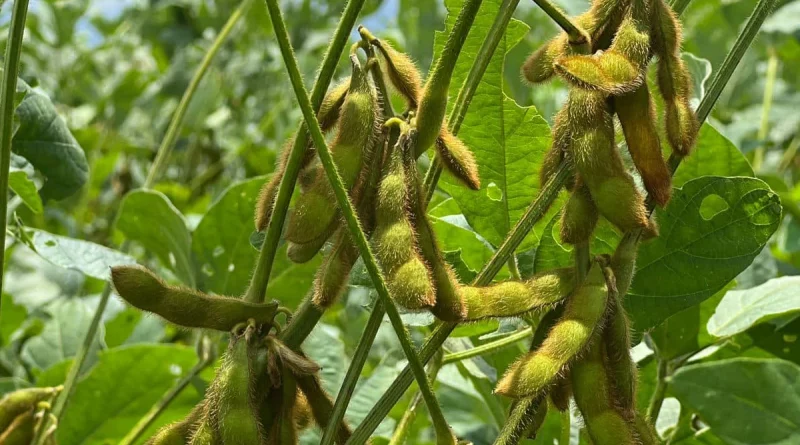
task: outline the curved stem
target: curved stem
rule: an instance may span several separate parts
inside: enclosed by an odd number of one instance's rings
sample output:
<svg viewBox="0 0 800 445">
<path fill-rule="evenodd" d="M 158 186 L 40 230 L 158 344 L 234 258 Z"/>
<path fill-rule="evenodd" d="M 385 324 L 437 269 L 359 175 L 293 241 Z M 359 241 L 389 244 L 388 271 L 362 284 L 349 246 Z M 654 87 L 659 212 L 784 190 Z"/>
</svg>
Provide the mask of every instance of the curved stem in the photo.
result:
<svg viewBox="0 0 800 445">
<path fill-rule="evenodd" d="M 560 413 L 560 430 L 559 445 L 569 445 L 571 436 L 571 417 L 570 410 L 566 409 Z"/>
<path fill-rule="evenodd" d="M 752 167 L 757 174 L 761 169 L 766 149 L 765 142 L 767 138 L 769 129 L 769 119 L 772 106 L 774 88 L 777 76 L 778 60 L 776 50 L 772 47 L 769 48 L 769 57 L 766 75 L 760 126 L 758 136 L 760 144 L 754 152 Z"/>
<path fill-rule="evenodd" d="M 534 332 L 530 329 L 524 329 L 520 331 L 491 342 L 466 350 L 444 355 L 443 364 L 448 364 L 453 363 L 474 357 L 492 353 L 504 348 L 515 344 L 520 341 L 531 337 Z"/>
<path fill-rule="evenodd" d="M 143 188 L 147 189 L 152 187 L 161 174 L 167 163 L 170 155 L 181 130 L 186 113 L 193 97 L 216 55 L 237 23 L 252 3 L 252 0 L 244 0 L 231 15 L 208 50 L 194 74 L 173 115 L 161 144 L 158 149 L 155 159 L 146 178 Z"/>
<path fill-rule="evenodd" d="M 587 34 L 564 13 L 561 9 L 557 7 L 548 0 L 534 0 L 535 3 L 557 24 L 566 32 L 571 43 L 587 43 Z"/>
<path fill-rule="evenodd" d="M 166 393 L 139 421 L 127 435 L 120 441 L 119 445 L 130 445 L 136 442 L 141 436 L 191 382 L 196 377 L 213 362 L 210 358 L 197 363 L 193 368 Z"/>
<path fill-rule="evenodd" d="M 655 421 L 658 416 L 665 397 L 667 386 L 667 360 L 660 358 L 658 360 L 656 387 L 647 408 L 647 416 L 651 421 Z"/>
<path fill-rule="evenodd" d="M 263 302 L 278 246 L 284 222 L 300 169 L 308 140 L 308 134 L 304 129 L 305 125 L 301 124 L 294 141 L 288 161 L 275 198 L 274 208 L 266 232 L 266 236 L 259 255 L 251 280 L 250 285 L 244 297 L 245 301 L 256 302 Z M 348 0 L 334 35 L 328 47 L 311 93 L 311 104 L 315 114 L 318 110 L 335 72 L 340 57 L 346 45 L 355 22 L 360 12 L 365 0 Z"/>
<path fill-rule="evenodd" d="M 14 3 L 5 54 L 2 79 L 0 86 L 0 134 L 0 294 L 2 294 L 5 253 L 5 245 L 7 222 L 8 186 L 13 129 L 13 117 L 15 109 L 15 97 L 25 25 L 28 7 L 28 0 L 16 0 Z"/>
<path fill-rule="evenodd" d="M 376 290 L 395 330 L 421 391 L 431 416 L 439 443 L 453 442 L 452 434 L 426 376 L 424 367 L 416 353 L 397 309 L 389 295 L 383 275 L 370 248 L 369 243 L 360 223 L 324 138 L 311 103 L 305 89 L 289 39 L 277 0 L 266 0 L 270 16 L 283 59 L 312 140 L 318 152 L 319 157 L 334 192 L 336 199 L 353 241 L 359 251 Z"/>
</svg>

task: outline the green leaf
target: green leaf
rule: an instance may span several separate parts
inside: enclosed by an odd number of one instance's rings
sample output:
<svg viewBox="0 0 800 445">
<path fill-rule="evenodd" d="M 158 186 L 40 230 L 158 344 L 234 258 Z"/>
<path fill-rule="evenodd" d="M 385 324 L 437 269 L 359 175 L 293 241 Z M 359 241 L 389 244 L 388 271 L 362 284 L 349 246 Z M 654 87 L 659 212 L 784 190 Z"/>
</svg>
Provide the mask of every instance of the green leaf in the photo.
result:
<svg viewBox="0 0 800 445">
<path fill-rule="evenodd" d="M 27 316 L 27 311 L 24 306 L 16 304 L 12 296 L 6 293 L 2 293 L 2 298 L 0 306 L 3 309 L 0 312 L 0 345 L 8 345 L 12 335 L 16 330 L 22 326 Z"/>
<path fill-rule="evenodd" d="M 759 286 L 750 289 L 732 291 L 728 292 L 719 304 L 714 314 L 708 322 L 708 332 L 717 337 L 728 337 L 745 331 L 755 325 L 783 316 L 800 311 L 800 276 L 787 276 L 773 279 Z"/>
<path fill-rule="evenodd" d="M 641 245 L 637 263 L 637 271 L 626 301 L 626 305 L 638 330 L 644 330 L 656 325 L 671 315 L 707 299 L 722 288 L 748 266 L 777 228 L 781 217 L 780 200 L 763 181 L 754 178 L 706 176 L 687 182 L 673 197 L 667 208 L 656 213 L 662 235 Z M 707 220 L 702 214 L 709 197 L 715 197 L 709 202 L 727 207 Z"/>
<path fill-rule="evenodd" d="M 22 201 L 32 212 L 38 214 L 43 212 L 43 205 L 35 184 L 24 170 L 11 166 L 9 175 L 8 184 L 9 188 L 18 196 L 22 199 Z"/>
<path fill-rule="evenodd" d="M 83 341 L 95 312 L 79 299 L 72 298 L 58 302 L 47 311 L 52 318 L 45 323 L 42 333 L 26 342 L 20 354 L 23 361 L 29 366 L 35 369 L 46 369 L 66 359 L 74 357 Z M 104 331 L 100 326 L 92 343 L 88 357 L 83 369 L 87 369 L 94 363 L 97 352 L 104 347 L 103 343 Z"/>
<path fill-rule="evenodd" d="M 169 200 L 166 196 L 159 192 L 147 190 L 136 190 L 127 194 L 122 201 L 116 223 L 116 228 L 122 232 L 127 239 L 140 243 L 148 253 L 156 254 L 162 265 L 173 271 L 182 282 L 191 287 L 195 287 L 195 280 L 191 249 L 192 239 L 182 214 Z"/>
<path fill-rule="evenodd" d="M 0 380 L 0 397 L 6 394 L 20 389 L 27 388 L 33 386 L 28 382 L 20 378 L 14 377 L 2 377 Z"/>
<path fill-rule="evenodd" d="M 693 408 L 710 427 L 713 432 L 727 443 L 734 445 L 788 445 L 800 443 L 800 367 L 790 362 L 773 359 L 732 359 L 701 364 L 680 369 L 670 379 L 672 390 L 683 403 Z"/>
<path fill-rule="evenodd" d="M 112 349 L 102 353 L 98 364 L 77 386 L 57 430 L 57 438 L 60 445 L 96 445 L 118 442 L 133 426 L 197 361 L 194 348 L 172 345 L 138 345 Z M 187 388 L 184 392 L 200 400 L 193 390 Z"/>
<path fill-rule="evenodd" d="M 192 249 L 199 269 L 197 274 L 198 288 L 223 295 L 239 296 L 245 290 L 259 253 L 250 245 L 249 238 L 253 230 L 253 212 L 259 191 L 266 179 L 262 177 L 256 177 L 233 185 L 223 192 L 220 198 L 211 206 L 198 225 L 192 236 Z"/>
<path fill-rule="evenodd" d="M 782 7 L 773 13 L 764 23 L 761 31 L 769 33 L 793 34 L 800 30 L 800 1 L 786 2 Z"/>
<path fill-rule="evenodd" d="M 520 107 L 515 101 L 504 94 L 504 60 L 508 51 L 520 41 L 528 30 L 527 26 L 516 20 L 511 20 L 505 37 L 501 40 L 476 92 L 458 135 L 474 153 L 479 167 L 481 187 L 478 191 L 469 190 L 445 173 L 440 182 L 443 189 L 455 199 L 469 223 L 475 231 L 494 246 L 499 245 L 539 192 L 538 172 L 551 139 L 549 126 L 534 107 Z M 497 13 L 501 0 L 488 0 L 483 2 L 457 62 L 450 87 L 450 106 L 454 102 L 484 39 Z M 436 50 L 439 54 L 463 1 L 453 0 L 446 2 L 449 12 L 445 31 L 436 34 Z M 522 252 L 538 242 L 539 227 L 519 246 Z"/>
<path fill-rule="evenodd" d="M 32 89 L 21 80 L 19 89 L 25 90 L 26 95 L 16 110 L 16 115 L 19 119 L 20 125 L 12 139 L 12 151 L 25 158 L 46 177 L 46 181 L 40 192 L 43 198 L 63 199 L 77 192 L 88 179 L 88 166 L 84 152 L 68 128 L 66 123 L 58 114 L 54 105 L 48 97 L 39 91 Z"/>
<path fill-rule="evenodd" d="M 701 128 L 696 145 L 690 156 L 685 158 L 673 177 L 673 186 L 677 188 L 682 187 L 689 180 L 703 176 L 754 176 L 753 170 L 747 160 L 737 147 L 710 124 L 705 123 Z"/>
<path fill-rule="evenodd" d="M 135 259 L 121 252 L 90 242 L 52 234 L 44 231 L 32 229 L 32 241 L 37 253 L 42 257 L 55 265 L 68 269 L 75 269 L 91 277 L 107 281 L 110 277 L 110 268 L 115 266 L 136 264 Z"/>
</svg>

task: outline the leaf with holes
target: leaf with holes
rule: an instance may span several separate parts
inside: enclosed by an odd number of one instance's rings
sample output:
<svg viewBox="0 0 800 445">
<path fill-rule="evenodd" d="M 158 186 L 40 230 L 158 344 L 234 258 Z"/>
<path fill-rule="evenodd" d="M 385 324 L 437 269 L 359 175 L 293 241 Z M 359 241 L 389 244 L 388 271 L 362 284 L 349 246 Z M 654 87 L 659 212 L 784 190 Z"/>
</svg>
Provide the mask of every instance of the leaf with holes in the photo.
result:
<svg viewBox="0 0 800 445">
<path fill-rule="evenodd" d="M 534 107 L 520 107 L 515 101 L 504 94 L 504 60 L 507 52 L 521 40 L 529 28 L 522 23 L 512 19 L 504 37 L 500 42 L 475 94 L 458 135 L 474 153 L 479 167 L 481 187 L 478 191 L 470 190 L 445 173 L 441 181 L 442 188 L 455 199 L 469 223 L 479 235 L 495 246 L 499 246 L 539 192 L 538 172 L 551 140 L 549 125 Z M 472 29 L 467 38 L 455 68 L 450 87 L 451 107 L 501 4 L 500 0 L 488 0 L 483 2 Z M 445 2 L 449 12 L 445 31 L 437 33 L 435 49 L 439 53 L 457 15 L 461 1 L 453 0 Z M 523 251 L 536 245 L 543 222 L 528 236 L 519 249 Z M 554 205 L 550 212 L 555 213 L 559 205 Z"/>
<path fill-rule="evenodd" d="M 115 227 L 122 232 L 127 239 L 140 243 L 148 253 L 156 254 L 162 265 L 172 270 L 183 283 L 192 287 L 196 286 L 191 251 L 191 237 L 182 214 L 170 201 L 166 196 L 159 192 L 147 190 L 137 190 L 127 194 L 121 204 Z"/>
<path fill-rule="evenodd" d="M 656 325 L 671 315 L 705 300 L 722 288 L 749 265 L 778 227 L 781 217 L 780 198 L 762 181 L 754 178 L 705 176 L 688 182 L 676 192 L 667 208 L 655 213 L 662 235 L 641 245 L 637 263 L 637 271 L 626 301 L 626 305 L 638 330 L 644 330 Z"/>
</svg>

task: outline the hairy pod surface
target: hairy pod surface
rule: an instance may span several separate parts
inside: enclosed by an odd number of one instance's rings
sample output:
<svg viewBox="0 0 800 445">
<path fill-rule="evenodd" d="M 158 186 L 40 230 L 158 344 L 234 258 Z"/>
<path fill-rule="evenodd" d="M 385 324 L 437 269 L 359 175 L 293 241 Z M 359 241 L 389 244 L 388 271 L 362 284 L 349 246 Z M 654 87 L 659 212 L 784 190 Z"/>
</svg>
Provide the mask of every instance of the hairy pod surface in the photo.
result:
<svg viewBox="0 0 800 445">
<path fill-rule="evenodd" d="M 646 83 L 633 92 L 629 94 L 614 97 L 615 110 L 620 122 L 628 148 L 635 166 L 642 178 L 645 188 L 659 206 L 664 207 L 671 197 L 671 175 L 662 156 L 660 140 L 656 127 L 655 107 L 651 99 L 648 87 Z"/>
<path fill-rule="evenodd" d="M 61 387 L 50 387 L 46 388 L 28 388 L 20 389 L 4 395 L 0 401 L 0 433 L 8 429 L 17 417 L 30 410 L 34 410 L 39 402 L 50 400 L 61 391 Z"/>
<path fill-rule="evenodd" d="M 637 190 L 632 178 L 625 168 L 615 146 L 613 120 L 608 103 L 601 93 L 574 89 L 570 91 L 567 104 L 569 121 L 572 128 L 570 145 L 568 151 L 577 172 L 589 189 L 591 196 L 601 215 L 624 232 L 639 228 L 645 229 L 647 236 L 653 236 L 656 230 L 649 220 L 642 195 Z"/>
<path fill-rule="evenodd" d="M 212 423 L 212 415 L 208 401 L 203 404 L 203 413 L 197 424 L 194 427 L 189 444 L 190 445 L 217 445 L 221 443 L 221 440 L 218 433 Z"/>
<path fill-rule="evenodd" d="M 130 304 L 139 309 L 156 314 L 168 321 L 183 327 L 209 329 L 221 331 L 229 331 L 244 320 L 253 319 L 259 324 L 271 324 L 278 307 L 277 301 L 264 304 L 249 303 L 237 298 L 208 295 L 192 289 L 168 285 L 146 268 L 137 265 L 112 267 L 112 280 L 117 293 Z"/>
<path fill-rule="evenodd" d="M 598 210 L 592 198 L 588 188 L 579 177 L 576 180 L 576 185 L 568 200 L 562 212 L 561 221 L 560 236 L 562 241 L 569 244 L 579 244 L 589 242 L 596 225 L 599 218 Z"/>
<path fill-rule="evenodd" d="M 585 348 L 606 312 L 608 289 L 601 268 L 598 264 L 593 264 L 584 283 L 569 296 L 562 316 L 549 332 L 539 348 L 527 354 L 510 366 L 506 373 L 498 383 L 495 392 L 502 395 L 514 398 L 536 396 L 547 390 Z"/>
<path fill-rule="evenodd" d="M 378 109 L 376 92 L 368 80 L 367 71 L 360 66 L 356 58 L 351 56 L 353 71 L 348 92 L 341 107 L 337 133 L 330 149 L 339 174 L 346 188 L 352 190 L 361 174 L 365 159 L 378 132 Z M 290 258 L 297 262 L 304 262 L 311 258 L 334 232 L 339 222 L 338 209 L 333 191 L 324 169 L 319 167 L 310 187 L 298 197 L 290 213 L 285 236 L 290 243 L 298 245 Z"/>
<path fill-rule="evenodd" d="M 639 240 L 634 237 L 625 236 L 618 245 L 611 259 L 611 268 L 614 274 L 618 294 L 622 299 L 627 294 L 634 276 L 636 256 L 637 256 Z"/>
<path fill-rule="evenodd" d="M 674 11 L 662 0 L 653 0 L 651 15 L 652 31 L 654 46 L 654 51 L 659 58 L 657 79 L 660 92 L 665 102 L 665 122 L 668 140 L 674 152 L 684 156 L 689 154 L 695 143 L 699 127 L 699 123 L 689 104 L 692 93 L 691 76 L 681 57 L 680 45 L 682 40 L 681 25 Z"/>
<path fill-rule="evenodd" d="M 579 55 L 560 57 L 555 63 L 556 71 L 566 80 L 577 87 L 598 91 L 610 95 L 617 95 L 630 92 L 642 85 L 646 76 L 646 69 L 650 56 L 650 44 L 649 13 L 646 0 L 632 0 L 628 13 L 620 23 L 610 47 L 607 51 L 589 56 Z"/>
<path fill-rule="evenodd" d="M 614 407 L 611 402 L 612 396 L 608 383 L 608 377 L 604 367 L 602 355 L 602 344 L 596 337 L 584 356 L 577 362 L 571 371 L 571 378 L 575 401 L 581 413 L 588 432 L 593 444 L 598 445 L 633 445 L 637 443 L 630 425 Z"/>
<path fill-rule="evenodd" d="M 0 444 L 7 445 L 28 445 L 32 443 L 35 431 L 35 418 L 34 420 L 35 409 L 31 407 L 20 414 L 14 417 L 6 429 L 0 432 Z"/>
<path fill-rule="evenodd" d="M 285 173 L 286 166 L 290 156 L 295 139 L 293 136 L 282 148 L 279 164 L 269 181 L 264 184 L 260 191 L 255 212 L 255 226 L 258 231 L 265 230 L 270 220 L 278 187 Z M 322 131 L 328 133 L 338 122 L 341 109 L 350 86 L 350 77 L 332 87 L 323 99 L 317 117 Z M 301 189 L 307 189 L 310 184 L 303 184 L 311 181 L 310 177 L 315 177 L 320 167 L 314 168 L 309 167 L 316 155 L 316 151 L 309 139 L 301 166 L 300 180 Z"/>
<path fill-rule="evenodd" d="M 513 281 L 507 281 L 484 287 L 466 286 L 461 287 L 461 293 L 467 312 L 465 321 L 475 321 L 490 318 L 514 317 L 533 311 L 548 307 L 561 301 L 570 293 L 574 286 L 574 271 L 569 267 L 540 273 L 523 282 Z"/>
<path fill-rule="evenodd" d="M 458 137 L 454 135 L 444 126 L 443 126 L 435 144 L 436 151 L 445 168 L 458 180 L 472 190 L 480 190 L 480 182 L 477 163 L 473 154 L 469 148 Z"/>
<path fill-rule="evenodd" d="M 539 430 L 542 426 L 544 422 L 548 412 L 548 404 L 546 400 L 542 400 L 538 406 L 531 420 L 529 425 L 526 430 L 524 436 L 530 439 L 535 439 Z"/>
<path fill-rule="evenodd" d="M 372 244 L 377 258 L 385 274 L 390 295 L 400 304 L 409 309 L 415 310 L 433 307 L 436 302 L 436 291 L 431 280 L 431 275 L 418 250 L 417 240 L 410 212 L 411 187 L 403 164 L 402 151 L 409 149 L 410 140 L 405 132 L 389 154 L 378 190 L 375 232 L 372 237 Z"/>
<path fill-rule="evenodd" d="M 201 402 L 200 404 L 196 405 L 186 418 L 180 421 L 169 424 L 159 429 L 157 433 L 146 442 L 146 445 L 183 445 L 190 443 L 193 432 L 202 417 L 205 410 L 205 403 Z"/>
<path fill-rule="evenodd" d="M 409 109 L 417 109 L 422 88 L 422 79 L 418 68 L 413 60 L 408 55 L 393 48 L 387 41 L 375 38 L 369 34 L 370 43 L 378 49 L 386 64 L 385 74 L 391 84 L 395 89 L 405 100 Z M 361 27 L 358 30 L 364 35 L 365 28 Z"/>
<path fill-rule="evenodd" d="M 608 322 L 602 334 L 602 341 L 605 352 L 604 362 L 609 379 L 609 384 L 613 403 L 626 419 L 632 420 L 635 415 L 635 399 L 637 380 L 637 367 L 630 355 L 630 330 L 628 321 L 622 305 L 618 298 L 614 298 L 610 303 L 612 307 Z"/>
<path fill-rule="evenodd" d="M 466 315 L 466 309 L 461 296 L 457 278 L 451 266 L 446 262 L 427 216 L 425 203 L 423 197 L 424 195 L 416 168 L 416 161 L 408 152 L 404 152 L 404 168 L 409 191 L 409 205 L 413 226 L 417 234 L 419 250 L 433 282 L 435 291 L 435 304 L 430 309 L 433 314 L 441 320 L 453 322 L 463 320 Z"/>
<path fill-rule="evenodd" d="M 228 349 L 224 355 L 213 383 L 209 390 L 212 394 L 210 401 L 211 421 L 224 445 L 247 445 L 261 442 L 265 436 L 261 422 L 257 415 L 259 403 L 256 399 L 256 385 L 255 376 L 263 374 L 265 369 L 253 369 L 251 360 L 255 357 L 257 348 L 265 348 L 257 333 L 258 327 L 253 323 L 248 322 L 243 332 L 232 332 Z"/>
<path fill-rule="evenodd" d="M 653 426 L 651 421 L 650 421 L 642 414 L 636 411 L 633 423 L 633 427 L 638 440 L 638 443 L 642 445 L 658 445 L 662 442 L 658 439 L 658 435 Z"/>
</svg>

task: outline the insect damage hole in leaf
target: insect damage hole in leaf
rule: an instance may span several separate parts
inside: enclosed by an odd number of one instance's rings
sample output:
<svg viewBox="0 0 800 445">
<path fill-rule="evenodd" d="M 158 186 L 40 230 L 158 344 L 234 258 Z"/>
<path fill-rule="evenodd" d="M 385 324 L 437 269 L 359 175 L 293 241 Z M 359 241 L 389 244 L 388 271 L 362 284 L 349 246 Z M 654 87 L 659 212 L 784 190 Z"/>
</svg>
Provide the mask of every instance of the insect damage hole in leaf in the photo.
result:
<svg viewBox="0 0 800 445">
<path fill-rule="evenodd" d="M 709 221 L 730 208 L 726 201 L 718 195 L 708 195 L 703 200 L 699 209 L 700 214 L 704 220 Z"/>
</svg>

